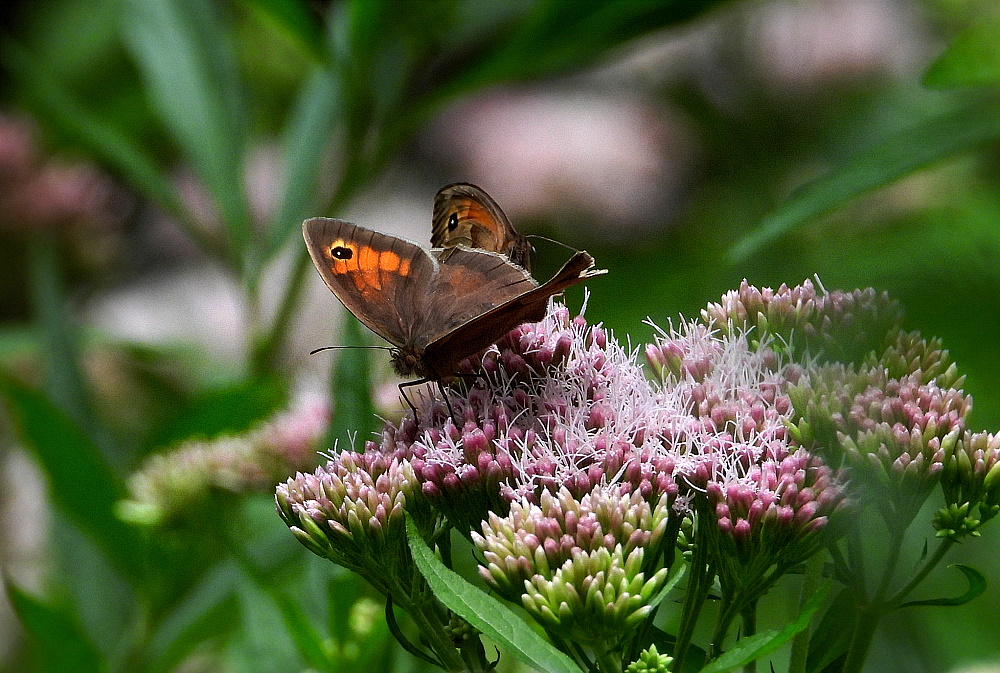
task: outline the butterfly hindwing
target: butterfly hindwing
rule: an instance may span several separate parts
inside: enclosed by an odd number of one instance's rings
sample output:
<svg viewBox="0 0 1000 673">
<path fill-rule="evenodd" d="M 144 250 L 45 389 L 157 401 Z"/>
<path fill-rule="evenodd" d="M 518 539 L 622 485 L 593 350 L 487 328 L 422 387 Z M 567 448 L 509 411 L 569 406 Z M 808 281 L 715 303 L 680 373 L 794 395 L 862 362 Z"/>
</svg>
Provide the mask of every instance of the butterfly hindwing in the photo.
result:
<svg viewBox="0 0 1000 673">
<path fill-rule="evenodd" d="M 440 363 L 442 370 L 455 370 L 459 361 L 484 349 L 500 340 L 508 331 L 525 322 L 537 322 L 545 316 L 549 298 L 575 284 L 592 277 L 603 274 L 607 271 L 594 269 L 594 260 L 587 252 L 577 252 L 550 280 L 543 284 L 519 292 L 459 326 L 428 344 L 424 351 L 425 360 Z"/>
<path fill-rule="evenodd" d="M 531 247 L 527 240 L 517 232 L 498 204 L 482 188 L 466 183 L 456 183 L 442 188 L 435 197 L 433 210 L 431 244 L 433 248 L 453 248 L 460 245 L 470 248 L 486 250 L 504 255 L 516 264 L 530 270 Z"/>
</svg>

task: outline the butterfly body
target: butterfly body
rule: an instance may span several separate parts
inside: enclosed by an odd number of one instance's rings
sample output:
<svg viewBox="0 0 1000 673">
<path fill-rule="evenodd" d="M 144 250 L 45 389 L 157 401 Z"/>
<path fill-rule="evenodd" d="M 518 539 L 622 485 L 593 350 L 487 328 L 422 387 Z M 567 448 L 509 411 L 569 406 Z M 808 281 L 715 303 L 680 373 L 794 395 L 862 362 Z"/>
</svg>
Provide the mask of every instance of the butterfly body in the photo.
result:
<svg viewBox="0 0 1000 673">
<path fill-rule="evenodd" d="M 544 317 L 549 297 L 587 278 L 606 272 L 595 269 L 592 256 L 579 251 L 547 283 L 539 285 L 525 269 L 500 253 L 457 245 L 444 249 L 428 250 L 406 240 L 360 227 L 342 220 L 315 218 L 304 221 L 303 234 L 311 258 L 329 288 L 363 324 L 393 345 L 393 367 L 400 376 L 416 375 L 425 380 L 448 382 L 454 377 L 462 360 L 485 349 L 521 323 L 538 321 Z"/>
</svg>

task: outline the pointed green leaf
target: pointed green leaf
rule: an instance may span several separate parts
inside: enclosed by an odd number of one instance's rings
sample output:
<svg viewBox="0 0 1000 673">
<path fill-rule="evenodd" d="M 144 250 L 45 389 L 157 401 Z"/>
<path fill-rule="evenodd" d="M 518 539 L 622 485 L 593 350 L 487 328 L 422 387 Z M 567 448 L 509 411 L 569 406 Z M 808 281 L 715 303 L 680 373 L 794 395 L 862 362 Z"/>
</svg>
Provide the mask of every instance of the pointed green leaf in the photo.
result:
<svg viewBox="0 0 1000 673">
<path fill-rule="evenodd" d="M 297 42 L 302 49 L 318 60 L 324 59 L 327 53 L 324 44 L 324 35 L 322 23 L 310 10 L 310 3 L 303 0 L 244 0 L 250 5 L 255 7 L 277 25 Z"/>
<path fill-rule="evenodd" d="M 790 623 L 780 630 L 770 630 L 740 639 L 734 646 L 702 669 L 700 673 L 724 673 L 753 662 L 781 647 L 798 633 L 809 626 L 812 615 L 819 609 L 829 589 L 828 585 L 814 594 L 807 602 L 802 612 Z"/>
<path fill-rule="evenodd" d="M 885 185 L 918 169 L 977 145 L 1000 137 L 1000 111 L 993 100 L 979 100 L 951 110 L 894 135 L 854 156 L 851 160 L 822 177 L 803 186 L 772 213 L 754 226 L 752 232 L 734 245 L 729 252 L 729 258 L 735 262 L 742 261 L 763 247 L 812 219 L 846 204 L 852 199 L 866 192 Z"/>
<path fill-rule="evenodd" d="M 219 4 L 198 0 L 123 0 L 120 29 L 146 81 L 152 104 L 213 198 L 236 250 L 244 250 L 249 240 L 249 217 L 243 185 L 244 153 L 247 140 L 247 106 L 239 80 L 229 27 L 220 15 Z"/>
<path fill-rule="evenodd" d="M 19 589 L 8 578 L 6 582 L 8 598 L 23 627 L 38 646 L 38 654 L 41 665 L 38 670 L 47 673 L 104 673 L 109 669 L 98 650 L 83 632 L 71 613 L 45 604 Z"/>
<path fill-rule="evenodd" d="M 136 579 L 142 567 L 139 561 L 146 549 L 146 544 L 133 528 L 120 521 L 114 514 L 115 503 L 125 494 L 124 484 L 105 461 L 98 448 L 81 429 L 43 394 L 9 377 L 0 377 L 0 392 L 6 398 L 11 415 L 25 444 L 40 465 L 48 480 L 52 499 L 59 509 L 95 540 L 96 544 L 126 576 Z"/>
<path fill-rule="evenodd" d="M 517 615 L 504 605 L 475 587 L 442 563 L 423 540 L 415 523 L 407 516 L 407 535 L 414 561 L 438 600 L 473 626 L 509 652 L 518 660 L 540 671 L 551 673 L 583 673 L 572 660 L 554 647 L 532 629 Z"/>
<path fill-rule="evenodd" d="M 958 35 L 943 54 L 930 65 L 925 73 L 923 81 L 926 86 L 941 88 L 996 84 L 1000 83 L 1000 13 L 995 12 L 980 18 L 978 23 Z"/>
<path fill-rule="evenodd" d="M 927 606 L 958 606 L 963 605 L 982 595 L 987 590 L 987 581 L 983 574 L 971 567 L 961 564 L 952 564 L 948 566 L 956 568 L 964 574 L 968 584 L 967 590 L 962 595 L 951 598 L 928 599 L 903 603 L 900 607 Z"/>
<path fill-rule="evenodd" d="M 341 111 L 339 103 L 339 86 L 332 72 L 325 68 L 317 67 L 307 80 L 291 113 L 285 133 L 283 158 L 284 180 L 281 203 L 269 229 L 268 246 L 262 261 L 266 261 L 279 252 L 289 239 L 297 236 L 301 246 L 301 222 L 308 217 L 317 215 L 319 183 L 322 162 L 330 143 L 332 132 L 336 129 Z"/>
</svg>

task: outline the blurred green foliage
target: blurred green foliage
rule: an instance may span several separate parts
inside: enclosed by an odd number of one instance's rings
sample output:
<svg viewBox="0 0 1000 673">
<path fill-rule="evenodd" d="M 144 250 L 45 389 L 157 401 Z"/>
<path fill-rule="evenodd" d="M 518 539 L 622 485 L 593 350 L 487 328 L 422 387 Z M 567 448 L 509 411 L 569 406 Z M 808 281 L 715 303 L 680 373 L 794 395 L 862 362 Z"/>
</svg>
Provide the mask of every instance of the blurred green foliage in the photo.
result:
<svg viewBox="0 0 1000 673">
<path fill-rule="evenodd" d="M 47 480 L 53 516 L 51 573 L 39 598 L 8 580 L 8 596 L 25 632 L 0 667 L 12 671 L 168 671 L 193 658 L 195 670 L 298 670 L 427 670 L 397 652 L 378 613 L 349 626 L 345 617 L 365 607 L 369 591 L 302 550 L 274 514 L 269 493 L 212 501 L 177 531 L 145 530 L 118 520 L 113 505 L 126 492 L 126 477 L 147 456 L 184 440 L 246 430 L 286 404 L 292 377 L 285 358 L 309 263 L 297 232 L 305 216 L 341 214 L 356 199 L 386 187 L 382 175 L 414 173 L 412 138 L 447 105 L 491 86 L 529 81 L 542 88 L 627 52 L 636 39 L 711 19 L 734 40 L 747 28 L 748 3 L 684 0 L 610 0 L 599 2 L 453 0 L 308 2 L 304 0 L 63 0 L 18 5 L 0 37 L 4 108 L 29 113 L 50 152 L 90 159 L 179 225 L 202 256 L 238 282 L 249 318 L 249 342 L 243 361 L 204 364 L 204 354 L 119 343 L 70 320 L 70 309 L 81 297 L 135 277 L 155 256 L 104 268 L 96 278 L 69 273 L 64 232 L 2 222 L 24 267 L 31 316 L 2 326 L 3 390 L 13 424 Z M 733 47 L 716 66 L 735 76 L 727 105 L 689 71 L 648 86 L 642 94 L 683 114 L 701 152 L 681 207 L 637 240 L 612 244 L 583 226 L 558 237 L 590 250 L 611 274 L 592 284 L 588 316 L 641 343 L 651 332 L 640 321 L 693 313 L 747 276 L 756 285 L 794 284 L 816 273 L 827 287 L 886 289 L 907 308 L 907 327 L 944 339 L 976 400 L 973 428 L 1000 428 L 1000 153 L 1000 26 L 998 14 L 930 0 L 913 8 L 927 13 L 926 29 L 953 41 L 920 78 L 879 73 L 839 79 L 787 95 L 770 86 L 747 52 Z M 912 608 L 886 635 L 870 670 L 944 670 L 958 662 L 996 655 L 995 588 L 985 598 L 955 611 Z M 347 351 L 332 378 L 337 408 L 331 438 L 371 423 L 367 355 Z M 257 144 L 277 140 L 284 171 L 272 215 L 255 212 L 242 175 Z M 88 359 L 112 352 L 133 386 L 116 406 L 103 397 Z M 293 269 L 280 284 L 276 310 L 264 310 L 265 271 L 290 249 Z M 207 215 L 190 205 L 177 184 L 178 167 L 193 174 L 207 197 Z M 997 582 L 996 541 L 989 540 L 964 557 Z"/>
</svg>

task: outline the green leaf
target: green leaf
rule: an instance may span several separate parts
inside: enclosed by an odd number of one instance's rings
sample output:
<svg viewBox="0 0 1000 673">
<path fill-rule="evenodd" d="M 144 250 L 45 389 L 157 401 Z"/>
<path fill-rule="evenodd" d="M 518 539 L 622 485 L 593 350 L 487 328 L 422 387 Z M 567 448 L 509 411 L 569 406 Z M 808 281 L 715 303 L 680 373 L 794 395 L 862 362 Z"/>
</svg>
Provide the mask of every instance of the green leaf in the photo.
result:
<svg viewBox="0 0 1000 673">
<path fill-rule="evenodd" d="M 355 434 L 365 439 L 376 428 L 377 420 L 375 416 L 372 398 L 370 374 L 370 354 L 368 348 L 339 348 L 337 359 L 332 371 L 331 394 L 333 401 L 333 411 L 330 425 L 324 446 L 333 447 L 338 439 L 346 439 Z M 361 343 L 365 338 L 360 323 L 351 316 L 347 316 L 344 321 L 340 341 L 346 345 Z"/>
<path fill-rule="evenodd" d="M 923 82 L 927 87 L 944 88 L 996 84 L 1000 83 L 1000 12 L 982 16 L 977 24 L 967 29 L 957 36 L 944 53 L 929 66 L 924 75 Z"/>
<path fill-rule="evenodd" d="M 559 651 L 533 630 L 517 615 L 503 604 L 476 588 L 459 575 L 445 566 L 422 539 L 415 523 L 407 516 L 406 526 L 409 545 L 414 561 L 438 600 L 496 643 L 507 650 L 518 660 L 540 671 L 551 673 L 583 673 L 567 655 Z"/>
<path fill-rule="evenodd" d="M 678 562 L 664 585 L 658 593 L 649 600 L 649 605 L 654 608 L 660 604 L 666 597 L 671 590 L 676 586 L 686 573 L 688 566 Z"/>
<path fill-rule="evenodd" d="M 69 318 L 61 266 L 55 238 L 47 236 L 36 236 L 29 242 L 29 276 L 34 317 L 39 326 L 42 339 L 41 349 L 44 366 L 44 389 L 54 402 L 65 411 L 97 442 L 101 434 L 101 430 L 91 408 L 89 391 L 80 367 L 77 331 Z"/>
<path fill-rule="evenodd" d="M 175 191 L 166 174 L 137 142 L 120 131 L 118 126 L 111 120 L 105 120 L 87 110 L 71 93 L 69 87 L 58 81 L 39 59 L 11 40 L 5 40 L 0 45 L 0 58 L 18 80 L 33 107 L 39 115 L 74 138 L 87 150 L 114 170 L 172 214 L 178 214 L 183 211 Z"/>
<path fill-rule="evenodd" d="M 968 584 L 966 592 L 959 596 L 951 598 L 928 599 L 903 603 L 900 607 L 927 606 L 958 606 L 963 605 L 982 595 L 987 590 L 987 580 L 977 569 L 961 564 L 952 564 L 948 566 L 956 568 L 964 574 Z"/>
<path fill-rule="evenodd" d="M 123 0 L 120 28 L 149 88 L 152 104 L 213 198 L 228 231 L 231 245 L 238 251 L 245 250 L 249 242 L 250 226 L 243 186 L 244 152 L 247 140 L 247 108 L 237 71 L 229 27 L 218 14 L 220 9 L 217 3 L 194 0 Z"/>
<path fill-rule="evenodd" d="M 41 665 L 38 670 L 53 673 L 104 673 L 109 669 L 98 650 L 86 636 L 69 611 L 61 610 L 45 604 L 22 591 L 7 578 L 7 596 L 24 629 L 38 646 L 38 655 Z"/>
<path fill-rule="evenodd" d="M 537 77 L 580 67 L 605 56 L 607 51 L 645 33 L 688 20 L 714 6 L 718 0 L 695 2 L 688 0 L 611 0 L 603 2 L 566 2 L 562 0 L 537 0 L 525 14 L 509 29 L 501 42 L 484 41 L 490 49 L 484 52 L 453 81 L 445 93 L 450 96 L 463 91 L 502 81 Z"/>
<path fill-rule="evenodd" d="M 240 670 L 263 673 L 298 670 L 302 667 L 296 647 L 296 642 L 287 628 L 288 624 L 275 602 L 271 590 L 247 578 L 241 585 L 238 591 L 241 605 L 241 627 L 236 632 L 235 643 L 239 649 Z M 306 641 L 304 634 L 300 634 L 300 641 Z"/>
<path fill-rule="evenodd" d="M 857 607 L 853 592 L 845 587 L 836 596 L 828 607 L 810 639 L 807 657 L 806 670 L 810 673 L 816 673 L 823 670 L 830 664 L 846 653 L 851 641 L 857 619 Z"/>
<path fill-rule="evenodd" d="M 271 596 L 283 619 L 285 628 L 291 636 L 297 651 L 304 662 L 316 670 L 329 670 L 333 665 L 325 649 L 324 638 L 309 619 L 302 607 L 295 600 L 283 593 L 272 592 Z"/>
<path fill-rule="evenodd" d="M 257 377 L 203 393 L 181 408 L 176 416 L 167 422 L 154 438 L 154 446 L 166 446 L 190 439 L 209 439 L 220 436 L 237 434 L 247 431 L 271 416 L 287 402 L 287 386 L 284 380 L 276 377 Z"/>
<path fill-rule="evenodd" d="M 305 51 L 318 60 L 324 59 L 327 54 L 324 43 L 324 34 L 322 24 L 313 14 L 310 10 L 309 3 L 299 0 L 244 0 L 249 5 L 256 8 L 295 40 Z"/>
<path fill-rule="evenodd" d="M 284 169 L 285 175 L 281 204 L 270 226 L 268 242 L 263 261 L 267 261 L 281 250 L 290 238 L 300 234 L 302 221 L 313 214 L 318 205 L 317 193 L 322 162 L 330 143 L 331 130 L 336 128 L 340 112 L 338 83 L 331 72 L 324 68 L 316 68 L 304 85 L 288 122 L 284 143 Z"/>
<path fill-rule="evenodd" d="M 208 569 L 202 578 L 188 590 L 183 599 L 176 603 L 171 611 L 160 620 L 150 639 L 148 650 L 149 656 L 148 673 L 167 673 L 176 670 L 179 664 L 207 641 L 225 636 L 239 627 L 239 621 L 232 618 L 239 608 L 236 593 L 238 586 L 247 579 L 232 560 L 226 560 Z"/>
<path fill-rule="evenodd" d="M 978 100 L 951 110 L 894 135 L 859 153 L 847 162 L 824 176 L 803 186 L 778 208 L 754 226 L 752 232 L 734 245 L 728 253 L 734 263 L 744 260 L 761 248 L 810 220 L 845 204 L 855 197 L 907 175 L 918 169 L 972 147 L 1000 137 L 1000 111 L 995 101 Z"/>
<path fill-rule="evenodd" d="M 118 519 L 114 513 L 115 504 L 125 493 L 124 484 L 105 461 L 98 448 L 82 429 L 43 394 L 7 376 L 0 376 L 0 392 L 6 398 L 10 412 L 24 442 L 47 476 L 52 500 L 59 509 L 95 540 L 96 544 L 112 561 L 118 570 L 135 581 L 143 566 L 138 562 L 148 547 L 135 530 Z"/>
<path fill-rule="evenodd" d="M 711 662 L 701 670 L 701 673 L 724 673 L 755 661 L 779 648 L 809 626 L 812 615 L 819 609 L 829 589 L 827 585 L 812 596 L 796 619 L 780 630 L 770 630 L 740 639 L 733 647 Z"/>
</svg>

